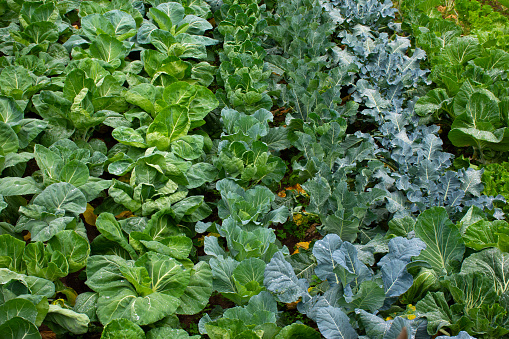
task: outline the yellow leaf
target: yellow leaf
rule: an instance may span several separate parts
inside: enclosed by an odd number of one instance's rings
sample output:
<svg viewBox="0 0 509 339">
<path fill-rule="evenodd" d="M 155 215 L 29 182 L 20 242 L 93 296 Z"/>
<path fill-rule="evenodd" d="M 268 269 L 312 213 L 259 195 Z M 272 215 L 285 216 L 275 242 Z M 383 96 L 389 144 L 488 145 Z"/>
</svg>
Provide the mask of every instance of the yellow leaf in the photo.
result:
<svg viewBox="0 0 509 339">
<path fill-rule="evenodd" d="M 293 217 L 293 222 L 297 225 L 299 226 L 304 222 L 302 214 L 294 214 Z"/>
<path fill-rule="evenodd" d="M 50 303 L 53 305 L 57 305 L 60 306 L 64 308 L 66 308 L 65 304 L 65 300 L 61 298 L 59 299 L 57 299 Z"/>
<path fill-rule="evenodd" d="M 295 187 L 296 190 L 301 194 L 305 195 L 307 194 L 303 188 L 302 188 L 300 184 L 296 184 Z"/>
<path fill-rule="evenodd" d="M 130 211 L 124 211 L 115 216 L 118 219 L 125 219 L 130 218 L 136 216 Z"/>
<path fill-rule="evenodd" d="M 76 305 L 75 304 L 76 299 L 78 295 L 76 291 L 70 287 L 65 287 L 65 288 L 57 292 L 64 294 L 67 297 L 68 303 L 72 306 Z"/>
<path fill-rule="evenodd" d="M 219 238 L 220 236 L 221 238 L 220 234 L 216 233 L 208 233 L 207 236 L 214 236 Z"/>
<path fill-rule="evenodd" d="M 131 173 L 128 173 L 118 178 L 119 181 L 126 183 L 130 183 L 130 179 Z"/>
<path fill-rule="evenodd" d="M 277 196 L 278 194 L 278 196 L 283 198 L 287 196 L 286 195 L 285 191 L 281 191 L 279 192 L 278 192 Z"/>
<path fill-rule="evenodd" d="M 94 211 L 94 207 L 87 203 L 86 211 L 83 214 L 84 218 L 86 223 L 90 225 L 95 226 L 96 224 L 97 215 L 95 215 Z"/>
<path fill-rule="evenodd" d="M 197 238 L 197 246 L 200 247 L 204 246 L 204 241 L 205 235 L 200 236 L 202 237 Z"/>
<path fill-rule="evenodd" d="M 29 232 L 23 237 L 24 241 L 27 241 L 31 239 L 31 233 Z"/>
<path fill-rule="evenodd" d="M 300 300 L 295 302 L 290 303 L 286 303 L 286 308 L 289 310 L 295 309 L 297 308 L 297 304 L 298 304 Z"/>
<path fill-rule="evenodd" d="M 310 242 L 300 242 L 296 244 L 297 248 L 303 248 L 307 250 L 309 249 Z"/>
</svg>

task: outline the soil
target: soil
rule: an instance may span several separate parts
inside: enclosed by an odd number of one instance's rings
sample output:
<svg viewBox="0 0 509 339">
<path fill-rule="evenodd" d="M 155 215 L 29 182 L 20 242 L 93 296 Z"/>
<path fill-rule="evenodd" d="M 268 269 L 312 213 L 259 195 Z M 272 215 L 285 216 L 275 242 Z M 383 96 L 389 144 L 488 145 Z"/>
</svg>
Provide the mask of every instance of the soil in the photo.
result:
<svg viewBox="0 0 509 339">
<path fill-rule="evenodd" d="M 288 232 L 284 229 L 283 224 L 273 225 L 272 228 L 276 231 L 276 235 L 278 234 L 278 230 L 283 230 L 286 234 L 285 240 L 278 237 L 278 240 L 290 250 L 290 253 L 293 253 L 296 249 L 296 244 L 300 242 L 312 242 L 323 238 L 323 236 L 319 234 L 315 228 L 321 224 L 315 223 L 310 225 L 308 229 L 306 230 L 304 238 L 298 237 Z"/>
<path fill-rule="evenodd" d="M 209 298 L 209 302 L 206 308 L 201 312 L 197 314 L 193 315 L 178 315 L 180 322 L 181 327 L 188 332 L 191 330 L 195 330 L 198 323 L 202 316 L 210 311 L 214 306 L 218 305 L 224 309 L 231 308 L 237 306 L 233 302 L 225 298 L 219 293 L 215 293 Z"/>
<path fill-rule="evenodd" d="M 271 127 L 284 126 L 286 115 L 287 113 L 291 112 L 292 108 L 280 107 L 276 106 L 272 108 L 271 113 L 272 113 L 274 117 L 273 122 L 269 122 L 269 126 Z"/>
<path fill-rule="evenodd" d="M 83 269 L 73 273 L 71 273 L 64 277 L 59 280 L 66 286 L 71 288 L 75 291 L 81 294 L 81 293 L 88 292 L 93 292 L 85 283 L 85 281 L 79 278 L 80 274 L 85 270 Z"/>
</svg>

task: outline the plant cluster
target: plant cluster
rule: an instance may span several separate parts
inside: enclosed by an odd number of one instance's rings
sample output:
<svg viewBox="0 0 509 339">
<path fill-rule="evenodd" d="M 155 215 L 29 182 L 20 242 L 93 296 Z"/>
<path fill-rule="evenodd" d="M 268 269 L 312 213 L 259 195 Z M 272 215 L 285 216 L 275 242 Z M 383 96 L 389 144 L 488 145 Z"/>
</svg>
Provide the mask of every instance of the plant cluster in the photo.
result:
<svg viewBox="0 0 509 339">
<path fill-rule="evenodd" d="M 504 7 L 494 8 L 474 0 L 443 1 L 404 0 L 395 5 L 389 0 L 189 0 L 37 1 L 13 0 L 0 5 L 0 334 L 14 338 L 39 338 L 48 329 L 59 338 L 87 336 L 140 339 L 187 338 L 397 338 L 405 326 L 410 338 L 501 338 L 509 335 L 509 224 L 505 222 L 509 141 L 508 21 Z M 191 319 L 196 329 L 191 335 L 181 327 Z"/>
</svg>

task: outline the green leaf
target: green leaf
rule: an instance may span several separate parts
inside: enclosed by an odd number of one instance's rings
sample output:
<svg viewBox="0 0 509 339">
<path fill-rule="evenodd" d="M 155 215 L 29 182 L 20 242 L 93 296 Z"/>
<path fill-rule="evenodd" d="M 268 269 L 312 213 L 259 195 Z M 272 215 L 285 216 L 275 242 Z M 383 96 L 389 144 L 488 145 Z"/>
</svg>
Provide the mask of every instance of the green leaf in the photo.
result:
<svg viewBox="0 0 509 339">
<path fill-rule="evenodd" d="M 464 36 L 462 37 L 458 37 L 451 41 L 442 51 L 440 55 L 443 59 L 445 63 L 449 63 L 453 65 L 459 64 L 463 64 L 472 59 L 476 58 L 480 53 L 480 46 L 478 41 L 475 36 Z"/>
<path fill-rule="evenodd" d="M 182 158 L 186 160 L 194 160 L 200 157 L 204 153 L 203 150 L 204 141 L 202 136 L 198 135 L 187 135 L 181 137 L 177 140 L 173 142 L 171 146 L 174 153 Z"/>
<path fill-rule="evenodd" d="M 136 339 L 145 339 L 145 333 L 142 328 L 129 320 L 120 318 L 122 319 L 114 319 L 109 323 L 105 326 L 100 339 L 121 339 L 125 338 Z"/>
<path fill-rule="evenodd" d="M 452 125 L 448 136 L 452 143 L 457 147 L 473 146 L 482 150 L 487 147 L 495 150 L 504 151 L 508 149 L 509 145 L 509 132 L 508 128 L 502 126 L 500 111 L 497 102 L 491 99 L 487 94 L 475 92 L 469 97 L 465 112 L 457 116 Z"/>
<path fill-rule="evenodd" d="M 497 247 L 499 242 L 499 237 L 498 232 L 500 232 L 509 226 L 505 221 L 500 220 L 496 220 L 492 222 L 485 220 L 481 220 L 467 227 L 465 233 L 463 236 L 466 246 L 472 248 L 476 250 L 481 250 L 490 247 Z"/>
<path fill-rule="evenodd" d="M 186 176 L 190 183 L 186 187 L 189 189 L 196 188 L 201 186 L 205 183 L 214 181 L 218 175 L 218 171 L 216 167 L 211 164 L 205 163 L 198 163 L 192 165 L 187 172 Z"/>
<path fill-rule="evenodd" d="M 119 268 L 123 266 L 132 266 L 132 261 L 128 261 L 116 255 L 93 255 L 88 258 L 86 267 L 87 279 L 86 284 L 93 290 L 100 293 L 128 288 L 134 290 L 131 284 L 123 276 Z"/>
<path fill-rule="evenodd" d="M 203 119 L 206 115 L 217 107 L 218 107 L 219 103 L 215 96 L 213 92 L 207 88 L 203 86 L 195 86 L 196 92 L 189 106 L 189 116 L 191 121 L 199 121 Z"/>
<path fill-rule="evenodd" d="M 79 185 L 79 190 L 83 193 L 87 201 L 92 201 L 100 195 L 103 190 L 107 189 L 111 186 L 112 182 L 109 180 L 105 180 L 94 177 L 89 177 L 88 182 L 80 186 Z"/>
<path fill-rule="evenodd" d="M 212 271 L 208 263 L 201 261 L 193 267 L 189 283 L 180 299 L 180 305 L 176 312 L 178 314 L 188 314 L 186 315 L 196 314 L 203 310 L 207 305 L 213 290 L 212 285 Z"/>
<path fill-rule="evenodd" d="M 11 319 L 15 317 L 19 317 L 24 319 L 32 323 L 36 322 L 38 312 L 36 308 L 32 302 L 28 300 L 19 298 L 15 298 L 7 301 L 0 306 L 0 325 Z"/>
<path fill-rule="evenodd" d="M 163 318 L 168 315 L 173 314 L 179 305 L 179 300 L 172 296 L 162 293 L 156 292 L 144 297 L 138 297 L 135 291 L 125 288 L 118 290 L 105 292 L 100 295 L 97 304 L 97 314 L 99 319 L 102 324 L 106 324 L 110 322 L 114 319 L 121 318 L 127 319 L 138 325 L 145 325 L 153 323 Z"/>
<path fill-rule="evenodd" d="M 433 269 L 440 275 L 444 275 L 454 272 L 457 266 L 462 260 L 465 248 L 460 232 L 456 227 L 449 219 L 445 208 L 439 207 L 434 207 L 425 211 L 420 214 L 415 225 L 415 232 L 416 236 L 426 243 L 426 247 L 415 260 L 422 260 L 430 264 Z"/>
<path fill-rule="evenodd" d="M 33 200 L 33 204 L 45 207 L 48 212 L 52 213 L 56 213 L 60 211 L 64 211 L 74 213 L 77 215 L 85 212 L 87 203 L 86 199 L 82 192 L 69 183 L 61 182 L 63 183 L 56 183 L 49 186 Z"/>
<path fill-rule="evenodd" d="M 92 39 L 96 38 L 99 34 L 103 34 L 114 35 L 114 28 L 111 22 L 105 16 L 95 13 L 93 14 L 87 15 L 81 18 L 81 28 L 84 34 L 88 37 Z"/>
<path fill-rule="evenodd" d="M 195 86 L 183 81 L 179 81 L 172 84 L 165 88 L 163 95 L 164 101 L 169 105 L 180 105 L 189 108 L 191 102 L 195 97 L 198 86 Z"/>
<path fill-rule="evenodd" d="M 179 3 L 175 2 L 165 2 L 167 3 L 162 3 L 157 6 L 156 9 L 158 9 L 162 13 L 169 18 L 173 26 L 174 25 L 179 25 L 180 21 L 184 18 L 185 14 L 185 10 L 183 6 Z"/>
<path fill-rule="evenodd" d="M 70 332 L 77 335 L 87 333 L 90 321 L 87 315 L 76 312 L 70 309 L 62 308 L 61 306 L 57 305 L 50 304 L 48 313 L 46 316 L 45 321 L 48 325 L 55 332 L 59 333 L 63 333 Z"/>
<path fill-rule="evenodd" d="M 169 32 L 159 29 L 155 29 L 149 34 L 150 41 L 154 46 L 157 50 L 166 55 L 174 55 L 173 51 L 177 42 L 174 36 Z"/>
<path fill-rule="evenodd" d="M 170 338 L 175 339 L 198 339 L 202 337 L 198 335 L 190 336 L 185 330 L 166 327 L 157 327 L 159 328 L 154 328 L 147 332 L 147 339 L 166 339 Z"/>
<path fill-rule="evenodd" d="M 20 12 L 20 21 L 25 28 L 30 23 L 43 21 L 56 22 L 59 17 L 59 12 L 55 3 L 50 2 L 50 3 L 41 4 L 37 3 L 23 3 Z"/>
<path fill-rule="evenodd" d="M 90 46 L 90 55 L 95 58 L 99 59 L 111 64 L 113 67 L 115 60 L 123 59 L 126 56 L 127 50 L 123 43 L 115 38 L 105 34 L 100 34 Z"/>
<path fill-rule="evenodd" d="M 156 100 L 157 93 L 156 91 L 156 87 L 151 84 L 145 84 L 143 83 L 138 85 L 130 87 L 129 90 L 125 93 L 125 97 L 126 101 L 134 105 L 138 106 L 147 112 L 153 115 L 155 112 L 154 103 Z"/>
<path fill-rule="evenodd" d="M 132 247 L 128 242 L 122 230 L 120 225 L 113 214 L 106 212 L 102 212 L 99 216 L 96 221 L 96 227 L 107 239 L 117 243 L 123 248 L 128 251 L 132 258 L 136 259 L 138 256 L 135 251 Z"/>
<path fill-rule="evenodd" d="M 147 270 L 143 267 L 130 267 L 120 266 L 119 269 L 122 274 L 135 288 L 137 293 L 143 296 L 149 295 L 153 292 L 150 287 L 151 279 L 148 274 Z"/>
<path fill-rule="evenodd" d="M 437 88 L 430 91 L 423 97 L 419 98 L 415 105 L 415 111 L 419 116 L 423 116 L 431 115 L 437 112 L 445 106 L 443 105 L 447 105 L 453 100 L 448 97 L 446 90 L 442 88 Z"/>
<path fill-rule="evenodd" d="M 42 21 L 40 22 L 35 22 L 26 27 L 24 31 L 21 34 L 24 38 L 35 44 L 41 44 L 45 42 L 56 43 L 59 37 L 59 30 L 57 25 L 53 23 L 49 22 Z"/>
<path fill-rule="evenodd" d="M 249 258 L 244 260 L 233 269 L 232 279 L 235 283 L 235 287 L 238 292 L 236 298 L 229 298 L 233 300 L 238 304 L 246 304 L 252 296 L 256 295 L 265 288 L 263 286 L 264 273 L 266 264 L 263 260 L 256 258 Z"/>
<path fill-rule="evenodd" d="M 136 28 L 137 28 L 135 19 L 130 15 L 126 12 L 115 9 L 102 15 L 110 21 L 112 25 L 114 30 L 114 34 L 118 40 L 122 41 L 132 36 L 136 35 Z"/>
<path fill-rule="evenodd" d="M 93 80 L 88 78 L 83 70 L 79 69 L 75 69 L 70 72 L 67 75 L 64 82 L 63 92 L 64 98 L 72 102 L 80 93 L 84 88 L 91 90 L 95 85 Z"/>
<path fill-rule="evenodd" d="M 16 102 L 10 97 L 0 96 L 0 120 L 7 124 L 17 123 L 22 120 L 24 116 L 23 112 Z"/>
<path fill-rule="evenodd" d="M 17 135 L 11 127 L 5 123 L 0 121 L 0 150 L 4 155 L 12 152 L 13 153 L 18 151 L 19 145 L 19 141 Z"/>
<path fill-rule="evenodd" d="M 31 177 L 20 178 L 18 177 L 6 177 L 0 179 L 0 194 L 7 197 L 7 196 L 26 195 L 33 194 L 37 194 L 42 192 L 35 180 Z"/>
<path fill-rule="evenodd" d="M 502 50 L 498 49 L 490 50 L 488 56 L 475 58 L 473 61 L 475 65 L 479 66 L 488 71 L 499 69 L 505 70 L 509 69 L 509 54 Z"/>
<path fill-rule="evenodd" d="M 509 253 L 503 253 L 497 248 L 489 248 L 480 252 L 472 254 L 464 260 L 461 269 L 461 273 L 473 273 L 478 272 L 489 278 L 489 279 L 494 285 L 495 290 L 499 296 L 505 294 L 509 289 Z"/>
<path fill-rule="evenodd" d="M 424 317 L 428 320 L 427 329 L 428 334 L 433 335 L 437 333 L 442 328 L 449 327 L 455 323 L 455 319 L 444 296 L 444 292 L 429 292 L 424 298 L 416 303 L 416 312 L 418 316 Z"/>
<path fill-rule="evenodd" d="M 76 187 L 79 187 L 87 183 L 90 175 L 89 169 L 86 164 L 79 160 L 75 159 L 68 162 L 63 166 L 60 175 L 60 180 L 64 182 L 68 182 Z"/>
<path fill-rule="evenodd" d="M 171 105 L 165 108 L 157 115 L 152 124 L 148 127 L 146 139 L 149 146 L 156 146 L 160 151 L 168 150 L 172 142 L 187 134 L 190 124 L 189 115 L 187 109 L 181 106 Z"/>
<path fill-rule="evenodd" d="M 34 80 L 28 71 L 24 67 L 20 66 L 6 66 L 2 71 L 0 75 L 0 85 L 1 91 L 7 95 L 19 100 L 23 98 L 23 93 L 27 90 L 34 85 Z"/>
<path fill-rule="evenodd" d="M 443 284 L 452 295 L 456 303 L 463 305 L 466 313 L 472 309 L 477 308 L 484 304 L 491 304 L 497 300 L 497 294 L 494 288 L 494 283 L 484 274 L 479 272 L 475 273 L 471 272 L 469 273 L 455 274 L 445 277 Z"/>
<path fill-rule="evenodd" d="M 313 339 L 317 339 L 321 338 L 321 334 L 309 326 L 302 324 L 295 323 L 285 327 L 276 335 L 275 339 L 299 339 L 304 338 Z"/>
<path fill-rule="evenodd" d="M 98 293 L 89 292 L 85 292 L 79 294 L 76 298 L 74 307 L 74 311 L 78 313 L 86 314 L 89 318 L 91 322 L 98 321 L 96 314 L 96 305 L 98 297 Z"/>
<path fill-rule="evenodd" d="M 0 333 L 5 336 L 18 339 L 18 338 L 29 339 L 41 339 L 41 336 L 37 327 L 32 323 L 22 318 L 18 317 L 15 317 L 0 325 Z"/>
<path fill-rule="evenodd" d="M 204 19 L 194 15 L 187 15 L 181 22 L 180 20 L 179 26 L 186 25 L 184 24 L 189 24 L 189 25 L 186 30 L 186 33 L 191 34 L 199 35 L 203 35 L 206 31 L 212 29 L 213 27 L 208 21 Z"/>
<path fill-rule="evenodd" d="M 147 146 L 143 137 L 143 136 L 133 129 L 129 127 L 122 126 L 114 129 L 112 133 L 113 138 L 114 138 L 121 143 L 127 145 L 142 148 L 146 148 Z"/>
<path fill-rule="evenodd" d="M 323 336 L 327 338 L 332 338 L 345 339 L 356 338 L 356 333 L 352 326 L 350 325 L 348 316 L 339 308 L 337 308 L 330 306 L 318 308 L 317 317 L 317 321 L 318 327 Z"/>
<path fill-rule="evenodd" d="M 23 260 L 23 253 L 25 249 L 25 245 L 24 241 L 15 238 L 8 234 L 0 235 L 0 267 L 7 268 L 12 271 L 20 273 L 24 273 L 26 269 L 26 266 Z"/>
<path fill-rule="evenodd" d="M 153 20 L 156 22 L 160 29 L 164 30 L 169 31 L 172 29 L 173 25 L 171 18 L 165 13 L 159 9 L 153 7 L 149 9 L 149 13 Z"/>
<path fill-rule="evenodd" d="M 45 120 L 35 119 L 24 119 L 17 124 L 21 127 L 17 134 L 19 141 L 19 146 L 21 149 L 26 148 L 29 144 L 31 142 L 43 131 L 49 126 L 49 122 Z M 31 156 L 33 157 L 33 153 Z M 27 154 L 24 155 L 27 156 Z"/>
<path fill-rule="evenodd" d="M 152 252 L 148 252 L 138 259 L 135 264 L 137 266 L 146 268 L 152 280 L 151 287 L 154 292 L 159 292 L 179 298 L 183 293 L 189 283 L 190 277 L 190 272 L 183 269 L 181 264 L 171 257 L 161 254 Z"/>
<path fill-rule="evenodd" d="M 372 281 L 363 281 L 360 286 L 359 291 L 354 295 L 351 304 L 354 308 L 359 309 L 369 310 L 370 312 L 374 312 L 383 306 L 385 298 L 385 293 L 383 288 L 379 286 L 376 282 Z"/>
<path fill-rule="evenodd" d="M 90 246 L 87 240 L 73 230 L 65 230 L 58 233 L 47 242 L 47 249 L 51 252 L 58 251 L 66 257 L 69 265 L 69 273 L 74 273 L 86 266 L 86 262 L 90 253 Z"/>
<path fill-rule="evenodd" d="M 35 242 L 27 245 L 23 254 L 23 259 L 27 266 L 27 273 L 39 277 L 52 281 L 54 281 L 60 278 L 67 276 L 69 272 L 69 268 L 67 260 L 63 254 L 57 251 L 50 253 L 46 251 L 43 242 Z"/>
<path fill-rule="evenodd" d="M 192 240 L 186 236 L 172 236 L 156 241 L 150 240 L 148 241 L 142 238 L 137 239 L 149 250 L 170 256 L 177 259 L 186 259 L 192 249 Z M 152 238 L 147 234 L 148 239 Z"/>
<path fill-rule="evenodd" d="M 44 183 L 47 185 L 55 183 L 60 181 L 60 174 L 64 165 L 62 158 L 56 153 L 49 149 L 41 145 L 37 144 L 34 148 L 34 153 L 37 164 L 42 171 Z"/>
</svg>

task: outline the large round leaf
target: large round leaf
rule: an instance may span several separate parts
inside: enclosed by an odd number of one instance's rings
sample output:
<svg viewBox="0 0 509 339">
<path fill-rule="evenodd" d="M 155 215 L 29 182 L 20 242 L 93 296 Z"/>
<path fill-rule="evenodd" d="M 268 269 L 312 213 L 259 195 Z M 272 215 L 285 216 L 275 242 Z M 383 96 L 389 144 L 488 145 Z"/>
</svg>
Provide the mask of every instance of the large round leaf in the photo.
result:
<svg viewBox="0 0 509 339">
<path fill-rule="evenodd" d="M 61 252 L 67 259 L 69 266 L 69 273 L 74 273 L 86 266 L 86 262 L 90 252 L 90 246 L 87 240 L 72 230 L 65 230 L 58 233 L 50 239 L 47 245 L 47 248 L 50 252 L 57 251 Z"/>
<path fill-rule="evenodd" d="M 19 317 L 24 319 L 32 323 L 36 322 L 38 312 L 35 306 L 31 301 L 24 299 L 18 298 L 17 298 L 6 301 L 4 304 L 0 306 L 0 323 L 4 323 L 9 320 L 15 317 Z"/>
<path fill-rule="evenodd" d="M 190 127 L 190 123 L 188 111 L 184 106 L 174 105 L 170 105 L 163 109 L 155 118 L 152 124 L 147 129 L 146 141 L 149 146 L 155 146 L 160 150 L 164 151 L 169 149 L 171 143 L 182 136 L 186 135 Z"/>
<path fill-rule="evenodd" d="M 23 119 L 24 114 L 21 109 L 15 101 L 15 100 L 10 97 L 0 96 L 0 120 L 8 124 L 11 123 L 15 123 Z"/>
<path fill-rule="evenodd" d="M 71 212 L 78 214 L 85 212 L 87 203 L 86 199 L 82 192 L 71 184 L 64 182 L 60 183 L 56 183 L 49 186 L 40 194 L 35 198 L 33 202 L 36 205 L 44 206 L 48 212 L 53 213 L 64 210 L 64 211 Z"/>
<path fill-rule="evenodd" d="M 15 317 L 0 325 L 0 332 L 4 338 L 26 339 L 41 339 L 41 336 L 39 332 L 37 327 L 32 323 L 20 317 Z"/>
<path fill-rule="evenodd" d="M 60 180 L 71 184 L 77 187 L 81 186 L 87 183 L 90 175 L 89 169 L 87 165 L 79 160 L 74 159 L 70 161 L 63 166 L 60 175 Z"/>
<path fill-rule="evenodd" d="M 190 281 L 182 296 L 180 297 L 181 303 L 176 313 L 181 314 L 189 314 L 187 315 L 195 314 L 203 310 L 208 303 L 210 297 L 213 289 L 212 284 L 213 278 L 211 269 L 208 263 L 201 261 L 195 265 L 192 271 Z"/>
<path fill-rule="evenodd" d="M 145 333 L 141 327 L 126 319 L 113 319 L 110 323 L 106 325 L 101 336 L 101 339 L 122 339 L 126 338 L 135 339 L 145 339 Z"/>
<path fill-rule="evenodd" d="M 461 235 L 458 229 L 449 219 L 445 208 L 439 207 L 435 207 L 421 213 L 415 225 L 415 229 L 416 237 L 420 238 L 427 246 L 416 259 L 425 261 L 439 274 L 446 274 L 453 271 L 455 267 L 455 263 L 459 263 L 462 259 L 465 251 L 465 246 Z"/>
<path fill-rule="evenodd" d="M 464 261 L 461 268 L 461 273 L 472 273 L 479 272 L 489 278 L 493 283 L 496 291 L 499 296 L 509 291 L 509 253 L 503 253 L 497 248 L 489 248 L 480 252 L 472 254 L 467 258 Z"/>
<path fill-rule="evenodd" d="M 89 292 L 85 292 L 78 295 L 75 301 L 74 310 L 76 312 L 86 314 L 89 318 L 91 322 L 97 321 L 96 309 L 96 305 L 98 297 L 99 297 L 98 293 Z"/>
<path fill-rule="evenodd" d="M 152 252 L 148 252 L 141 257 L 136 261 L 135 265 L 139 267 L 144 267 L 147 271 L 152 280 L 151 285 L 152 291 L 161 293 L 176 297 L 177 298 L 181 296 L 188 285 L 190 280 L 190 272 L 183 269 L 181 264 L 176 260 L 168 256 L 158 253 Z"/>
<path fill-rule="evenodd" d="M 322 337 L 317 331 L 310 327 L 306 325 L 302 324 L 294 323 L 283 328 L 274 339 L 318 339 Z"/>
<path fill-rule="evenodd" d="M 107 324 L 114 319 L 121 318 L 127 319 L 138 325 L 147 325 L 155 322 L 171 314 L 173 314 L 179 305 L 179 300 L 172 296 L 162 293 L 156 292 L 141 298 L 133 289 L 124 288 L 119 290 L 112 290 L 101 294 L 97 302 L 97 315 L 101 324 Z"/>
<path fill-rule="evenodd" d="M 4 122 L 0 121 L 0 152 L 3 152 L 3 154 L 13 153 L 18 151 L 19 146 L 19 140 L 16 134 L 12 128 Z"/>
</svg>

